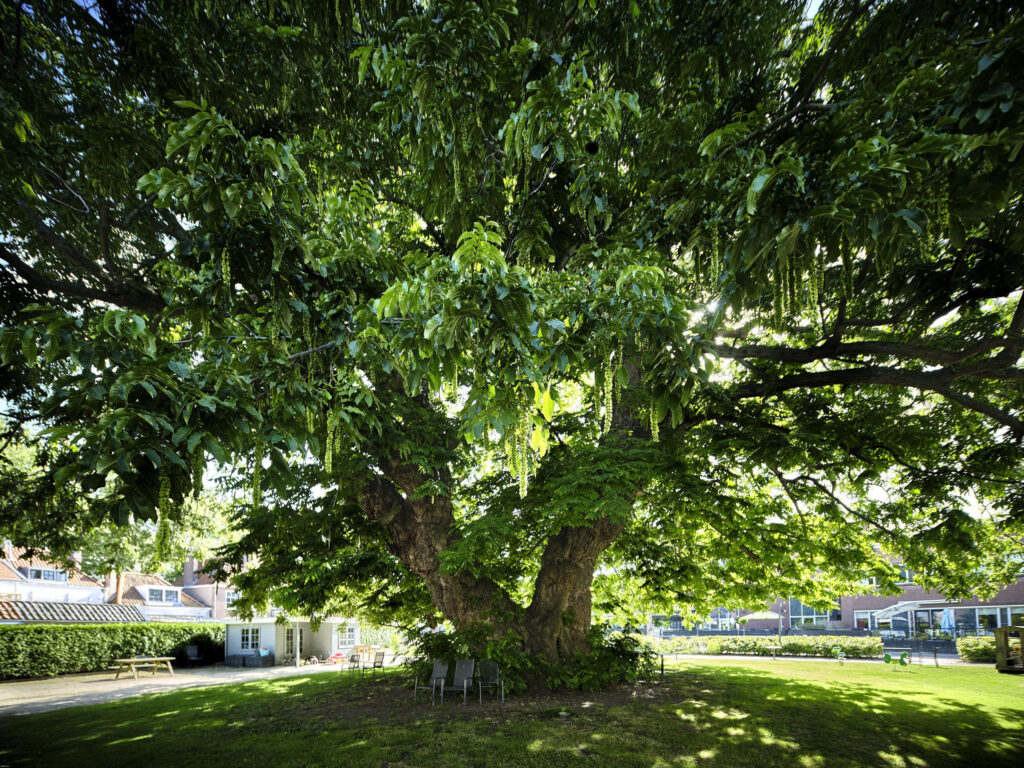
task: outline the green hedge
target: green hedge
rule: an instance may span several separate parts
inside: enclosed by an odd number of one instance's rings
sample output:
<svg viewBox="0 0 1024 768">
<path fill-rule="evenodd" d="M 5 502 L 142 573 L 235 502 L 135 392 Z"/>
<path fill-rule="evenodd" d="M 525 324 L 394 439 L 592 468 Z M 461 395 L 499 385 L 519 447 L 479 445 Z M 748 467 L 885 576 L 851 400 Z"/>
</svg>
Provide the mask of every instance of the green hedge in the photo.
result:
<svg viewBox="0 0 1024 768">
<path fill-rule="evenodd" d="M 113 659 L 139 655 L 176 656 L 183 659 L 186 645 L 198 645 L 205 659 L 222 655 L 225 633 L 224 625 L 191 623 L 154 623 L 123 624 L 13 625 L 0 626 L 0 679 L 48 676 L 102 670 L 112 665 Z"/>
<path fill-rule="evenodd" d="M 772 655 L 771 645 L 782 645 L 777 654 L 784 656 L 809 656 L 832 657 L 836 655 L 833 648 L 840 647 L 847 658 L 880 658 L 884 653 L 882 640 L 878 637 L 834 636 L 825 635 L 809 636 L 784 636 L 780 642 L 775 636 L 689 636 L 650 641 L 657 653 L 702 654 L 714 655 L 725 654 Z"/>
<path fill-rule="evenodd" d="M 958 654 L 962 660 L 969 662 L 989 662 L 994 663 L 996 659 L 995 644 L 993 637 L 976 636 L 960 637 L 956 643 Z"/>
</svg>

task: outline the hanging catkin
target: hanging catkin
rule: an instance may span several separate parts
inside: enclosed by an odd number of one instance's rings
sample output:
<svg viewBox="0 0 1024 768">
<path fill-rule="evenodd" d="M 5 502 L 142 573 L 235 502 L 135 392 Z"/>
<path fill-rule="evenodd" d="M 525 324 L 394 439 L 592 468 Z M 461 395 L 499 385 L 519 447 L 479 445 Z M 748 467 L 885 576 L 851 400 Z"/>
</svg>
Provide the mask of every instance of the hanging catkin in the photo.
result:
<svg viewBox="0 0 1024 768">
<path fill-rule="evenodd" d="M 262 504 L 262 477 L 263 445 L 262 440 L 257 440 L 255 447 L 254 463 L 252 474 L 252 509 L 257 512 Z"/>
<path fill-rule="evenodd" d="M 158 514 L 164 518 L 170 513 L 170 499 L 171 481 L 168 473 L 165 468 L 161 467 L 159 471 L 159 487 Z"/>
<path fill-rule="evenodd" d="M 222 251 L 221 265 L 222 269 L 222 278 L 226 287 L 231 288 L 231 266 L 227 248 L 225 247 Z"/>
<path fill-rule="evenodd" d="M 193 498 L 199 498 L 203 488 L 203 477 L 205 466 L 205 454 L 203 450 L 199 449 L 192 455 L 192 492 Z"/>
</svg>

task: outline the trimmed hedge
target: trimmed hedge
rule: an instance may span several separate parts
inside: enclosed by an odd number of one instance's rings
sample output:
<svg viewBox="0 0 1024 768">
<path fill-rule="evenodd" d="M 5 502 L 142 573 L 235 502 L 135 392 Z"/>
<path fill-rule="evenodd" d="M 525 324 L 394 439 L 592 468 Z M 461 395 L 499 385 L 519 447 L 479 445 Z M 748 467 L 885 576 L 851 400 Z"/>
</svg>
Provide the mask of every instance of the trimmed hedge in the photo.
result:
<svg viewBox="0 0 1024 768">
<path fill-rule="evenodd" d="M 198 645 L 203 656 L 209 658 L 222 655 L 225 635 L 224 624 L 172 623 L 38 625 L 0 625 L 0 679 L 48 676 L 102 670 L 112 665 L 114 659 L 142 655 L 183 657 L 186 645 Z"/>
<path fill-rule="evenodd" d="M 956 644 L 959 657 L 965 662 L 988 662 L 995 663 L 996 659 L 995 642 L 993 637 L 977 636 L 958 637 Z"/>
<path fill-rule="evenodd" d="M 651 641 L 654 651 L 661 653 L 699 654 L 716 655 L 723 654 L 772 655 L 771 646 L 782 644 L 777 654 L 783 656 L 804 656 L 835 657 L 834 648 L 841 648 L 846 658 L 880 658 L 885 651 L 880 637 L 822 636 L 784 636 L 780 642 L 774 636 L 688 636 Z"/>
</svg>

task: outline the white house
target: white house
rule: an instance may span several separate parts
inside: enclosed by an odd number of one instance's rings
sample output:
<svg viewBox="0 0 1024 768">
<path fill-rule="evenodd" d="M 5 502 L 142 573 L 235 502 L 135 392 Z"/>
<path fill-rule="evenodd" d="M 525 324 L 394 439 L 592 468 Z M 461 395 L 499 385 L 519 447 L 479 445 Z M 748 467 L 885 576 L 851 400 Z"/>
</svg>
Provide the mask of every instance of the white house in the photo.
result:
<svg viewBox="0 0 1024 768">
<path fill-rule="evenodd" d="M 103 585 L 99 581 L 75 568 L 67 569 L 62 565 L 37 556 L 26 557 L 26 549 L 15 547 L 8 541 L 4 541 L 0 561 L 0 599 L 37 602 L 88 603 L 103 604 L 105 600 Z"/>
<path fill-rule="evenodd" d="M 360 631 L 358 622 L 352 618 L 330 617 L 323 621 L 317 631 L 313 632 L 308 618 L 295 618 L 279 624 L 275 616 L 257 617 L 250 621 L 234 618 L 226 618 L 225 658 L 230 662 L 232 657 L 253 655 L 264 649 L 274 655 L 276 664 L 283 664 L 297 655 L 303 659 L 315 656 L 322 660 L 336 653 L 344 653 L 347 657 L 360 642 Z"/>
<path fill-rule="evenodd" d="M 209 620 L 211 616 L 211 609 L 183 592 L 181 586 L 176 586 L 158 575 L 127 572 L 121 572 L 117 578 L 108 577 L 108 587 L 111 591 L 108 603 L 134 606 L 149 621 L 194 621 Z"/>
</svg>

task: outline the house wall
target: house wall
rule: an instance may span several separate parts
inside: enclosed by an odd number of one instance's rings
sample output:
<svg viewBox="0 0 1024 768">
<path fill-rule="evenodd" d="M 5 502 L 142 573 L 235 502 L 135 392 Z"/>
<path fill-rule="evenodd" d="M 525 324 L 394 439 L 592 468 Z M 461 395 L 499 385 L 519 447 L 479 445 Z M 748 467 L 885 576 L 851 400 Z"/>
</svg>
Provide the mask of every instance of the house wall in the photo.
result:
<svg viewBox="0 0 1024 768">
<path fill-rule="evenodd" d="M 323 622 L 317 632 L 312 633 L 310 651 L 306 655 L 315 655 L 322 659 L 328 657 L 334 653 L 334 637 L 337 624 L 331 622 Z"/>
<path fill-rule="evenodd" d="M 226 603 L 226 594 L 229 588 L 227 584 L 219 584 L 207 584 L 182 587 L 183 591 L 210 608 L 212 617 L 218 619 L 232 618 Z"/>
<path fill-rule="evenodd" d="M 28 601 L 67 602 L 84 603 L 105 603 L 104 592 L 102 586 L 93 587 L 73 586 L 66 583 L 58 583 L 33 580 L 17 581 L 3 578 L 0 582 L 0 594 L 17 596 L 13 599 Z"/>
<path fill-rule="evenodd" d="M 253 652 L 249 650 L 243 651 L 240 646 L 241 640 L 241 630 L 243 627 L 260 628 L 260 647 L 264 647 L 277 657 L 283 655 L 284 641 L 283 630 L 281 634 L 281 644 L 278 646 L 277 634 L 278 626 L 272 622 L 267 623 L 239 624 L 228 624 L 226 628 L 225 655 L 234 655 Z M 282 653 L 278 655 L 277 648 L 282 648 Z"/>
</svg>

